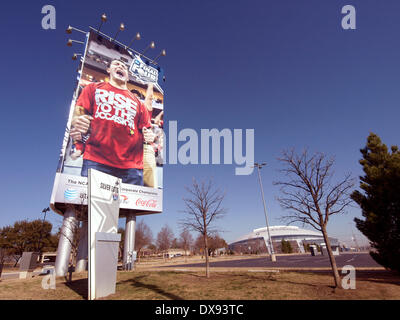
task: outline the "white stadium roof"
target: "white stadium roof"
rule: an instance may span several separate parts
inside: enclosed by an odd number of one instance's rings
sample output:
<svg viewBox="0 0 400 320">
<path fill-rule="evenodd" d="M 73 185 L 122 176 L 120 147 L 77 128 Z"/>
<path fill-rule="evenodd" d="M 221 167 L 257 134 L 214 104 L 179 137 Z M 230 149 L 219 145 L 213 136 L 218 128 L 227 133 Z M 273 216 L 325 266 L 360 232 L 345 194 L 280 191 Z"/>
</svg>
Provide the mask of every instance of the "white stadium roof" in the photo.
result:
<svg viewBox="0 0 400 320">
<path fill-rule="evenodd" d="M 323 237 L 322 232 L 300 228 L 296 226 L 269 226 L 271 236 L 272 238 L 277 237 L 290 237 L 297 236 L 304 237 L 305 240 L 309 237 L 313 238 L 318 237 Z M 267 227 L 260 228 L 254 229 L 252 233 L 243 236 L 235 240 L 233 243 L 240 241 L 247 240 L 255 238 L 263 237 L 268 238 Z"/>
</svg>

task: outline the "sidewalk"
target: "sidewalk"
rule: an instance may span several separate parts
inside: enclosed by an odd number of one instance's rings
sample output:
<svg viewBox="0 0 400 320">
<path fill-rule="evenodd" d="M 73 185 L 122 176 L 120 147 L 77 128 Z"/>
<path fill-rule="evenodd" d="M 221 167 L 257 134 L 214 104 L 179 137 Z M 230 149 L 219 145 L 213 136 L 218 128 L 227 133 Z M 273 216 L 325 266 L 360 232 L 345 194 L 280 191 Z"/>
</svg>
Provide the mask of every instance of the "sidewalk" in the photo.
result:
<svg viewBox="0 0 400 320">
<path fill-rule="evenodd" d="M 20 271 L 15 271 L 11 272 L 2 272 L 0 279 L 1 280 L 19 279 Z M 39 267 L 35 269 L 32 273 L 33 276 L 37 276 L 41 274 L 46 274 L 46 270 L 48 270 L 52 268 L 54 268 L 54 266 L 42 266 L 44 267 Z M 25 279 L 20 279 L 23 280 Z"/>
</svg>

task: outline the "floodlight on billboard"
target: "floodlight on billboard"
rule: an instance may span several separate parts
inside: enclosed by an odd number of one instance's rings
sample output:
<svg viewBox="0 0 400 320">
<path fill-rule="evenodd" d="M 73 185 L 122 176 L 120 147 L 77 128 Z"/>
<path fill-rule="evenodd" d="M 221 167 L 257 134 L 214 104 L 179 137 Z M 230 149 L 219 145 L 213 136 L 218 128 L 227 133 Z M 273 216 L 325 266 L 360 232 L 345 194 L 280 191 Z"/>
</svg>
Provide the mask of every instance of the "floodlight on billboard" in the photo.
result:
<svg viewBox="0 0 400 320">
<path fill-rule="evenodd" d="M 92 28 L 86 35 L 85 50 L 81 58 L 80 69 L 78 73 L 78 83 L 73 96 L 53 188 L 50 204 L 53 210 L 62 214 L 68 204 L 87 206 L 87 173 L 90 168 L 107 173 L 122 179 L 120 202 L 120 217 L 134 212 L 137 215 L 162 212 L 163 180 L 163 126 L 164 92 L 161 86 L 164 71 L 155 63 L 141 54 Z"/>
</svg>

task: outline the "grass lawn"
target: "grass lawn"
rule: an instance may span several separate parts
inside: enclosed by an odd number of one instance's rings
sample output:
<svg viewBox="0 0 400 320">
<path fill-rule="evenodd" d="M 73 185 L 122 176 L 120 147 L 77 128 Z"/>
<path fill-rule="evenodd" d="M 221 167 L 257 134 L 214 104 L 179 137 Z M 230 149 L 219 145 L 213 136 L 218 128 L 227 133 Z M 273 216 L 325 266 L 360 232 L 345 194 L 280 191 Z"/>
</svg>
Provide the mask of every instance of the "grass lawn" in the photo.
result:
<svg viewBox="0 0 400 320">
<path fill-rule="evenodd" d="M 209 279 L 205 278 L 204 272 L 139 271 L 131 272 L 121 272 L 117 273 L 117 284 L 116 293 L 104 299 L 133 300 L 203 300 L 207 299 L 216 300 L 260 300 L 303 299 L 307 300 L 332 299 L 400 299 L 400 276 L 387 272 L 368 272 L 358 271 L 356 275 L 356 290 L 333 289 L 333 279 L 330 274 L 285 272 L 276 273 L 246 272 L 212 272 Z M 0 299 L 47 300 L 76 300 L 87 298 L 87 273 L 73 275 L 73 282 L 67 283 L 63 277 L 57 278 L 56 290 L 45 290 L 41 288 L 42 277 L 37 277 L 27 280 L 3 280 L 0 284 Z"/>
</svg>

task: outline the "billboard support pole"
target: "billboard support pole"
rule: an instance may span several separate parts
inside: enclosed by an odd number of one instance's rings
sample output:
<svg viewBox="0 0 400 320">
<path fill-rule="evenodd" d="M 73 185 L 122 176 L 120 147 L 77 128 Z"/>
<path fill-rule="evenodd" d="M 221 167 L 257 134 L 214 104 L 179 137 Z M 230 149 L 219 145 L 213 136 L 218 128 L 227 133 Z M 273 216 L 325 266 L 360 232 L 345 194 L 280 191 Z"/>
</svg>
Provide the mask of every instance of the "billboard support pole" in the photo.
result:
<svg viewBox="0 0 400 320">
<path fill-rule="evenodd" d="M 77 254 L 75 272 L 82 272 L 86 270 L 87 269 L 88 249 L 88 222 L 83 220 L 82 224 L 82 228 L 81 230 Z"/>
<path fill-rule="evenodd" d="M 126 270 L 130 270 L 134 269 L 133 253 L 135 244 L 135 235 L 136 219 L 136 215 L 134 214 L 129 214 L 126 216 L 125 237 L 124 242 L 123 265 L 123 269 Z"/>
<path fill-rule="evenodd" d="M 70 257 L 72 246 L 74 231 L 75 226 L 76 228 L 77 220 L 75 214 L 75 210 L 72 208 L 67 208 L 64 214 L 63 224 L 61 229 L 61 233 L 58 245 L 56 262 L 55 267 L 56 276 L 63 276 L 67 274 L 69 265 Z"/>
</svg>

